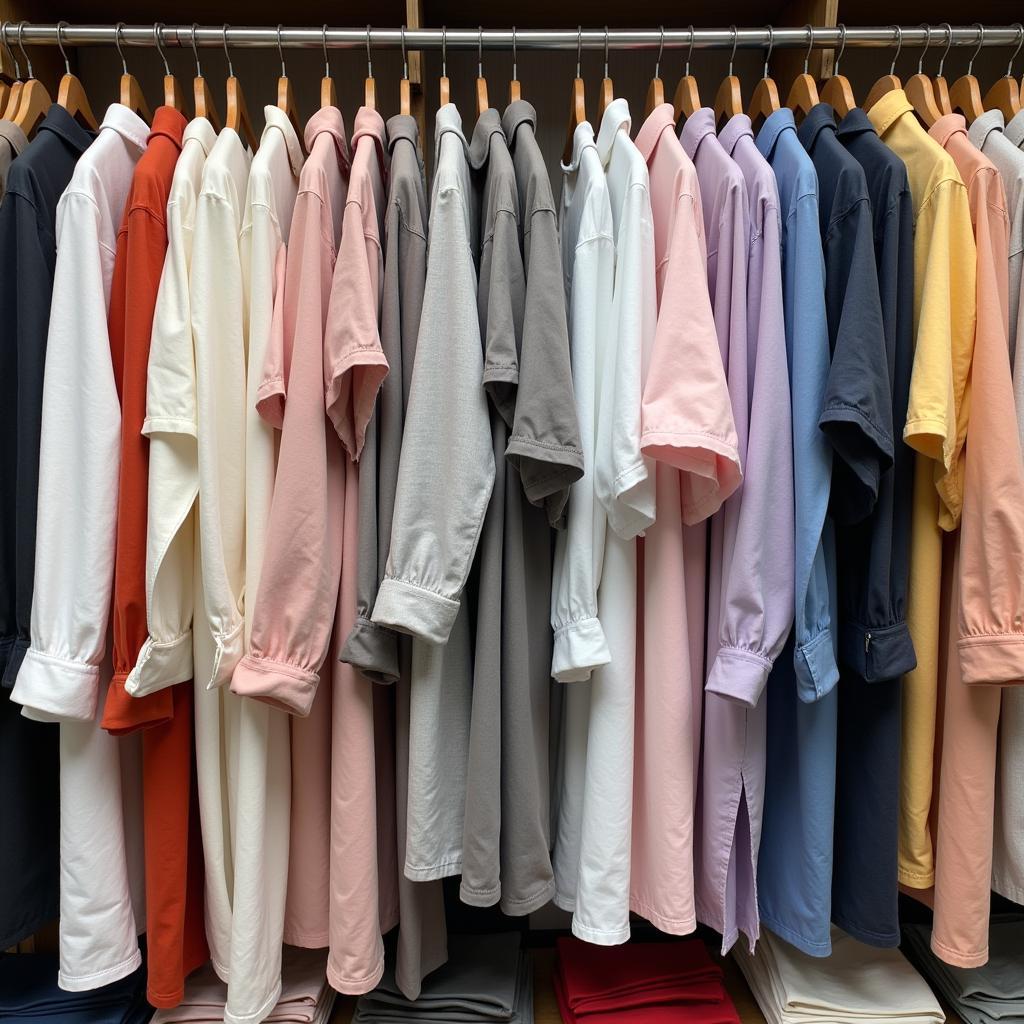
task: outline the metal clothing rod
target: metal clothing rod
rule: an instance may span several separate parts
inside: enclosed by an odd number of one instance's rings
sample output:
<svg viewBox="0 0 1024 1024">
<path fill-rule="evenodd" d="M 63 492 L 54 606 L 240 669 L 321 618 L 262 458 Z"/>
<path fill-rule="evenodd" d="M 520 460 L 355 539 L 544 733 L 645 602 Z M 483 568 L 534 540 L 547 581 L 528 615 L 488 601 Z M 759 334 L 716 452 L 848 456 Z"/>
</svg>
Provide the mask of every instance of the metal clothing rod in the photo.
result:
<svg viewBox="0 0 1024 1024">
<path fill-rule="evenodd" d="M 903 47 L 931 45 L 974 46 L 1008 46 L 1018 43 L 1024 35 L 1020 26 L 930 26 L 901 26 L 847 27 L 845 34 L 837 27 L 796 27 L 770 28 L 686 28 L 529 30 L 524 28 L 508 29 L 405 29 L 397 28 L 333 28 L 311 27 L 227 26 L 226 41 L 232 47 L 271 48 L 365 48 L 368 38 L 373 48 L 418 50 L 451 49 L 511 49 L 514 42 L 517 49 L 595 49 L 718 48 L 765 49 L 770 44 L 775 48 L 836 48 L 843 41 L 847 47 L 892 47 L 901 39 Z M 164 25 L 158 30 L 152 25 L 62 25 L 59 39 L 66 45 L 114 45 L 118 42 L 138 46 L 155 46 L 157 30 L 163 45 L 221 47 L 225 42 L 225 26 Z M 19 40 L 31 45 L 58 45 L 58 26 L 12 21 L 5 22 L 7 43 Z"/>
</svg>

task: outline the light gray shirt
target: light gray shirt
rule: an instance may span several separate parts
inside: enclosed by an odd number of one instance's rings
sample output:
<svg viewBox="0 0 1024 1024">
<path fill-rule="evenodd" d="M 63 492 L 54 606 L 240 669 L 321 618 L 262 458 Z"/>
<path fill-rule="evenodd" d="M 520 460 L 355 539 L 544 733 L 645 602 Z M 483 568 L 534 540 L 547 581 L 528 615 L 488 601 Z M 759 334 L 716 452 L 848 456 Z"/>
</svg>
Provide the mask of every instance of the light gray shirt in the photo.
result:
<svg viewBox="0 0 1024 1024">
<path fill-rule="evenodd" d="M 25 148 L 29 144 L 26 135 L 18 125 L 8 119 L 0 119 L 0 201 L 5 193 L 7 173 L 11 163 Z"/>
</svg>

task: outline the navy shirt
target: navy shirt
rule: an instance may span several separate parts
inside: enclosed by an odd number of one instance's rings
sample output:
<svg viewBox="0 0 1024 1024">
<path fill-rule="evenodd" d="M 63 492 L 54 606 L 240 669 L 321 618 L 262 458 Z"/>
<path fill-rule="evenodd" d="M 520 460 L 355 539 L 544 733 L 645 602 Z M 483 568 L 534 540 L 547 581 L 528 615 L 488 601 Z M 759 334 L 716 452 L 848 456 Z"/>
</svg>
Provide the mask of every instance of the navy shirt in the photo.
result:
<svg viewBox="0 0 1024 1024">
<path fill-rule="evenodd" d="M 839 562 L 842 605 L 840 648 L 842 675 L 838 746 L 833 910 L 834 922 L 859 940 L 882 947 L 899 944 L 897 863 L 898 854 L 901 676 L 915 667 L 916 658 L 906 621 L 912 505 L 913 453 L 902 441 L 896 442 L 893 466 L 882 474 L 873 514 L 845 532 Z M 900 439 L 906 418 L 913 356 L 914 276 L 912 199 L 905 164 L 878 136 L 865 112 L 854 108 L 839 124 L 837 138 L 864 170 L 872 211 L 874 247 L 895 436 Z"/>
<path fill-rule="evenodd" d="M 94 138 L 61 107 L 54 104 L 41 124 L 33 141 L 9 169 L 6 194 L 0 209 L 0 466 L 3 472 L 0 505 L 0 668 L 5 688 L 12 686 L 28 644 L 34 567 L 36 508 L 44 363 L 56 251 L 55 234 L 56 207 L 77 161 Z M 0 815 L 0 948 L 12 945 L 57 916 L 58 778 L 57 727 L 27 721 L 5 692 L 0 692 L 0 776 L 6 781 Z"/>
</svg>

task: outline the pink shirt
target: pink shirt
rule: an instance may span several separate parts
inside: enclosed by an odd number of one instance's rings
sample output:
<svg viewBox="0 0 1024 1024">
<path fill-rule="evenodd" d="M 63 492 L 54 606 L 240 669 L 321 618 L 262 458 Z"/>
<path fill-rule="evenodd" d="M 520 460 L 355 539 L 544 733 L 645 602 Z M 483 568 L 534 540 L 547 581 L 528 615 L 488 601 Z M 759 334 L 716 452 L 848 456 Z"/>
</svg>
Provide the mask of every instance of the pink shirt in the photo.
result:
<svg viewBox="0 0 1024 1024">
<path fill-rule="evenodd" d="M 688 607 L 686 598 L 687 558 L 683 528 L 711 516 L 735 490 L 741 477 L 738 441 L 707 285 L 707 260 L 702 209 L 695 167 L 676 137 L 672 107 L 667 103 L 653 110 L 635 140 L 648 165 L 655 243 L 658 320 L 642 402 L 641 444 L 644 454 L 656 460 L 657 519 L 641 541 L 640 622 L 643 636 L 638 658 L 634 749 L 631 908 L 666 932 L 683 935 L 694 930 L 693 824 L 701 714 L 702 662 L 692 663 L 688 638 L 692 618 L 703 631 L 703 598 Z"/>
</svg>

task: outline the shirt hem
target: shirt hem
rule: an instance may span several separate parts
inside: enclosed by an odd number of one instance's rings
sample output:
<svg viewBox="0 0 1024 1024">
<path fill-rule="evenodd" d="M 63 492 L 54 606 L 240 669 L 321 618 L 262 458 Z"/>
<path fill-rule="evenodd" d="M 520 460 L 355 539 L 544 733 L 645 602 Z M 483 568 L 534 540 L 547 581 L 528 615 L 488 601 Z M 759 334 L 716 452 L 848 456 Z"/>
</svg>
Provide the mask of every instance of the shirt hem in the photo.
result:
<svg viewBox="0 0 1024 1024">
<path fill-rule="evenodd" d="M 794 930 L 771 917 L 762 913 L 760 920 L 762 925 L 799 950 L 809 956 L 817 958 L 828 958 L 832 952 L 831 940 L 817 941 L 806 938 Z"/>
<path fill-rule="evenodd" d="M 628 922 L 622 927 L 615 929 L 602 929 L 592 927 L 579 922 L 574 915 L 572 923 L 572 934 L 578 938 L 596 945 L 607 946 L 613 946 L 625 944 L 630 938 L 630 928 Z"/>
<path fill-rule="evenodd" d="M 349 977 L 340 972 L 328 961 L 326 972 L 328 982 L 333 989 L 341 994 L 352 995 L 361 995 L 374 989 L 382 978 L 384 971 L 384 961 L 381 957 L 370 972 L 364 975 Z"/>
<path fill-rule="evenodd" d="M 645 919 L 661 931 L 667 934 L 678 935 L 687 935 L 695 931 L 697 926 L 695 910 L 681 917 L 675 918 L 667 916 L 656 910 L 650 902 L 635 896 L 630 896 L 630 911 Z"/>
<path fill-rule="evenodd" d="M 140 950 L 136 950 L 127 959 L 100 971 L 82 975 L 70 975 L 61 969 L 58 974 L 58 985 L 62 990 L 71 992 L 88 991 L 110 984 L 129 975 L 139 968 L 142 962 L 142 956 Z"/>
<path fill-rule="evenodd" d="M 989 952 L 987 945 L 980 951 L 962 952 L 947 946 L 935 937 L 933 932 L 930 942 L 931 949 L 944 963 L 961 968 L 972 968 L 982 966 L 988 962 Z"/>
</svg>

